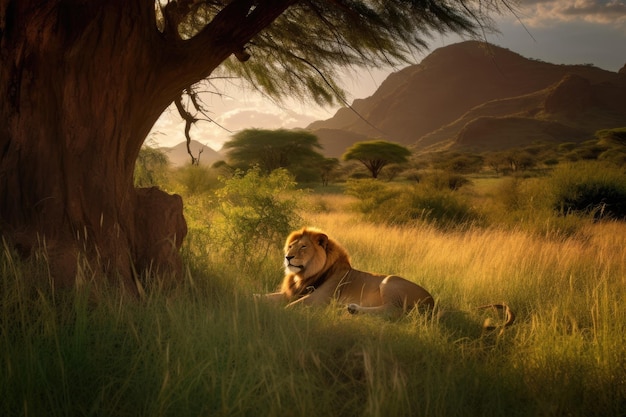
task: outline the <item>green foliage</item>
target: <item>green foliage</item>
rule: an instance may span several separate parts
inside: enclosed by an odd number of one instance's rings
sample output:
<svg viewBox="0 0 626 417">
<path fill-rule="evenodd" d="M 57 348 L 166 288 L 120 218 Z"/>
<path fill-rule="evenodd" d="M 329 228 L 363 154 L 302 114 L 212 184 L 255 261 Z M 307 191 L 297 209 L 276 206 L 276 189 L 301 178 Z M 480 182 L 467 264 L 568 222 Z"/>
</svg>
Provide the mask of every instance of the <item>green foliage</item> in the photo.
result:
<svg viewBox="0 0 626 417">
<path fill-rule="evenodd" d="M 626 127 L 622 127 L 620 128 L 608 129 L 600 130 L 595 133 L 595 137 L 601 142 L 609 144 L 614 144 L 624 146 L 626 146 Z"/>
<path fill-rule="evenodd" d="M 475 224 L 481 221 L 481 216 L 477 213 L 456 193 L 449 189 L 438 189 L 426 184 L 390 186 L 372 179 L 364 180 L 350 180 L 346 185 L 346 193 L 357 198 L 356 209 L 370 220 L 387 224 L 406 224 L 418 221 L 432 224 L 444 229 L 464 227 Z"/>
<path fill-rule="evenodd" d="M 396 143 L 382 140 L 371 140 L 373 141 L 358 142 L 354 144 L 341 156 L 344 161 L 355 160 L 361 162 L 370 172 L 373 178 L 377 178 L 383 168 L 389 164 L 398 164 L 407 162 L 411 152 L 405 147 Z"/>
<path fill-rule="evenodd" d="M 143 146 L 140 151 L 135 165 L 134 178 L 134 183 L 136 187 L 142 187 L 161 186 L 167 182 L 168 178 L 168 168 L 169 162 L 166 154 L 161 150 L 147 146 Z"/>
<path fill-rule="evenodd" d="M 441 228 L 461 228 L 478 224 L 482 221 L 481 216 L 472 209 L 469 204 L 462 199 L 459 195 L 449 190 L 439 190 L 421 186 L 413 186 L 413 191 L 401 195 L 397 209 L 409 219 L 419 219 L 435 225 Z"/>
<path fill-rule="evenodd" d="M 335 158 L 324 158 L 324 160 L 319 164 L 319 168 L 320 174 L 322 181 L 322 185 L 328 186 L 329 182 L 333 179 L 336 174 L 336 172 L 340 166 L 339 160 Z"/>
<path fill-rule="evenodd" d="M 612 163 L 618 166 L 626 166 L 626 147 L 620 148 L 615 148 L 609 149 L 599 155 L 598 158 L 599 161 L 604 161 Z"/>
<path fill-rule="evenodd" d="M 444 32 L 469 32 L 489 26 L 487 11 L 497 9 L 497 3 L 471 2 L 431 2 L 427 4 L 417 1 L 399 1 L 373 2 L 360 0 L 329 7 L 315 3 L 297 2 L 254 38 L 254 42 L 246 45 L 246 49 L 254 58 L 243 64 L 232 58 L 226 61 L 223 70 L 226 74 L 245 79 L 249 84 L 275 98 L 308 96 L 319 103 L 345 102 L 345 96 L 335 81 L 340 78 L 339 68 L 347 66 L 368 67 L 384 66 L 413 61 L 414 50 L 425 48 L 432 35 Z M 206 8 L 208 16 L 200 20 L 194 33 L 198 32 L 221 7 L 214 6 Z M 294 33 L 308 35 L 294 37 Z"/>
<path fill-rule="evenodd" d="M 5 245 L 0 252 L 0 413 L 4 416 L 222 416 L 368 416 L 465 417 L 528 416 L 621 416 L 626 399 L 624 335 L 626 331 L 625 288 L 623 281 L 624 228 L 599 230 L 595 239 L 554 242 L 499 230 L 440 233 L 429 227 L 375 228 L 376 235 L 356 235 L 349 245 L 355 263 L 369 263 L 375 271 L 397 271 L 426 285 L 450 312 L 432 317 L 413 313 L 397 321 L 347 313 L 341 304 L 318 309 L 286 309 L 253 299 L 248 286 L 260 288 L 259 281 L 281 279 L 278 265 L 267 265 L 249 274 L 230 273 L 231 256 L 207 268 L 204 258 L 186 258 L 188 273 L 174 292 L 151 291 L 140 301 L 125 299 L 113 290 L 94 293 L 87 280 L 84 286 L 68 291 L 51 288 L 45 255 L 21 262 Z M 501 299 L 509 301 L 517 314 L 515 325 L 500 334 L 479 331 L 483 317 L 473 308 L 482 303 Z M 362 226 L 351 215 L 346 223 L 334 223 L 344 230 L 342 241 Z"/>
<path fill-rule="evenodd" d="M 246 129 L 234 135 L 231 140 L 224 144 L 223 149 L 227 151 L 227 155 L 231 165 L 237 168 L 245 170 L 252 166 L 259 166 L 265 173 L 269 173 L 279 168 L 285 168 L 294 174 L 299 182 L 312 181 L 320 178 L 322 171 L 319 167 L 325 158 L 314 149 L 322 149 L 315 135 L 302 130 L 288 130 L 282 129 L 278 130 Z"/>
<path fill-rule="evenodd" d="M 453 172 L 459 174 L 467 174 L 479 172 L 482 168 L 484 164 L 484 159 L 481 155 L 467 154 L 462 154 L 458 155 L 451 155 L 434 164 L 436 168 Z"/>
<path fill-rule="evenodd" d="M 203 165 L 187 165 L 180 168 L 174 173 L 174 180 L 183 188 L 185 196 L 191 196 L 205 194 L 217 188 L 219 185 L 218 177 L 215 171 Z"/>
<path fill-rule="evenodd" d="M 433 171 L 424 174 L 420 179 L 420 182 L 430 186 L 437 190 L 450 190 L 454 191 L 459 189 L 464 186 L 471 184 L 471 181 L 463 175 L 444 171 Z"/>
<path fill-rule="evenodd" d="M 386 203 L 397 197 L 397 192 L 387 185 L 379 181 L 372 179 L 349 179 L 345 185 L 346 194 L 351 195 L 357 198 L 357 202 L 355 205 L 356 210 L 367 216 L 376 218 L 379 214 L 380 208 L 386 205 Z"/>
<path fill-rule="evenodd" d="M 559 167 L 552 176 L 551 183 L 553 198 L 552 207 L 563 215 L 575 213 L 589 215 L 596 219 L 607 218 L 626 219 L 626 174 L 622 168 L 595 162 L 566 164 Z"/>
<path fill-rule="evenodd" d="M 520 176 L 514 176 L 501 179 L 491 197 L 483 210 L 490 224 L 499 227 L 523 230 L 528 233 L 556 240 L 577 236 L 585 224 L 579 218 L 559 216 L 552 208 L 552 196 L 546 178 L 524 178 Z"/>
<path fill-rule="evenodd" d="M 224 255 L 231 257 L 233 264 L 244 270 L 253 270 L 263 263 L 272 248 L 281 248 L 285 237 L 294 229 L 300 227 L 301 220 L 298 208 L 301 192 L 295 189 L 296 184 L 292 176 L 284 169 L 276 170 L 265 176 L 259 168 L 254 168 L 245 173 L 239 171 L 233 178 L 224 180 L 224 187 L 216 191 L 218 216 L 213 219 L 214 223 L 212 228 L 213 238 Z"/>
<path fill-rule="evenodd" d="M 594 141 L 590 141 L 574 149 L 566 155 L 566 159 L 572 162 L 582 160 L 596 160 L 603 153 L 608 150 L 607 146 L 598 144 Z"/>
</svg>

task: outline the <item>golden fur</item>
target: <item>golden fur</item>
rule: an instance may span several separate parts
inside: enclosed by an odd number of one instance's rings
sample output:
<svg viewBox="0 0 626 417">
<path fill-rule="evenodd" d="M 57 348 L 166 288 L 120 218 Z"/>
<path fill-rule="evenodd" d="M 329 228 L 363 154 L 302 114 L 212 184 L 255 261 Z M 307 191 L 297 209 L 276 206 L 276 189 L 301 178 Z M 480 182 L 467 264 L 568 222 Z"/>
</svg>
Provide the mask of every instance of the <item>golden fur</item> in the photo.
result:
<svg viewBox="0 0 626 417">
<path fill-rule="evenodd" d="M 284 252 L 285 274 L 280 291 L 265 295 L 270 299 L 287 301 L 289 306 L 296 305 L 320 305 L 327 304 L 334 299 L 343 304 L 348 304 L 348 310 L 352 313 L 362 312 L 375 313 L 399 313 L 408 311 L 416 307 L 434 308 L 434 300 L 430 293 L 420 286 L 399 276 L 378 274 L 361 271 L 352 268 L 347 252 L 340 244 L 318 229 L 312 228 L 304 228 L 290 234 L 286 241 Z"/>
</svg>

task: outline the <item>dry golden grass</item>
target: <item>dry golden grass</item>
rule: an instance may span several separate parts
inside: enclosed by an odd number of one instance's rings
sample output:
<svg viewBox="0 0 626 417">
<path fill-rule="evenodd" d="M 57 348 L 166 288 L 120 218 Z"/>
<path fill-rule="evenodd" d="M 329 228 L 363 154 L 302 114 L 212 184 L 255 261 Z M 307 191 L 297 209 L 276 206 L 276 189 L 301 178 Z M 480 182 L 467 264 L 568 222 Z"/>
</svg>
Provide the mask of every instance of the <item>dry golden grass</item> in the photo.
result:
<svg viewBox="0 0 626 417">
<path fill-rule="evenodd" d="M 619 223 L 590 224 L 574 237 L 551 240 L 523 230 L 497 229 L 473 229 L 461 232 L 443 232 L 425 224 L 403 227 L 392 227 L 361 222 L 357 216 L 343 210 L 308 215 L 307 220 L 309 225 L 320 227 L 343 244 L 351 255 L 354 268 L 400 274 L 425 286 L 445 305 L 464 307 L 482 303 L 502 301 L 513 302 L 530 311 L 538 305 L 548 303 L 563 306 L 592 296 L 598 286 L 607 285 L 623 287 L 626 282 L 626 225 Z M 343 207 L 348 203 L 345 198 L 331 197 L 340 200 L 338 206 Z"/>
<path fill-rule="evenodd" d="M 94 305 L 88 302 L 88 291 L 60 294 L 40 286 L 28 287 L 26 278 L 41 273 L 40 264 L 19 262 L 8 249 L 0 257 L 0 415 L 211 416 L 255 415 L 342 416 L 563 416 L 624 415 L 626 400 L 626 308 L 626 223 L 588 224 L 572 237 L 555 239 L 518 229 L 491 228 L 448 232 L 421 223 L 403 228 L 366 223 L 350 211 L 351 197 L 311 194 L 305 223 L 324 229 L 346 247 L 356 268 L 402 275 L 429 288 L 443 309 L 462 311 L 445 317 L 412 314 L 399 320 L 349 315 L 343 306 L 333 305 L 325 309 L 288 309 L 259 302 L 251 295 L 271 281 L 280 284 L 282 254 L 278 250 L 267 264 L 250 274 L 232 267 L 232 259 L 188 251 L 188 276 L 183 286 L 172 293 L 154 288 L 142 303 L 125 303 L 113 294 Z M 473 307 L 492 302 L 507 302 L 518 315 L 515 324 L 504 332 L 482 333 L 480 327 L 485 312 L 474 312 Z M 207 232 L 193 227 L 198 246 L 206 248 Z"/>
</svg>

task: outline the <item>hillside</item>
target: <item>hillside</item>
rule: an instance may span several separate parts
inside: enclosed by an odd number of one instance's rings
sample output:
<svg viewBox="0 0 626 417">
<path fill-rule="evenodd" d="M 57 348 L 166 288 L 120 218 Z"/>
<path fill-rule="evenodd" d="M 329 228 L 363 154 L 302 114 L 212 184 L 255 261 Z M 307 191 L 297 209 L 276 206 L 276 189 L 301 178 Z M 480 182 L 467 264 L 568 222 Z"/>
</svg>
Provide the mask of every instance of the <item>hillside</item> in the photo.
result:
<svg viewBox="0 0 626 417">
<path fill-rule="evenodd" d="M 313 122 L 308 129 L 319 135 L 321 142 L 329 142 L 347 132 L 340 146 L 350 146 L 348 136 L 381 137 L 420 149 L 429 148 L 471 148 L 476 150 L 509 147 L 539 140 L 571 141 L 585 139 L 596 130 L 626 125 L 626 74 L 607 71 L 588 65 L 557 65 L 525 58 L 509 50 L 476 41 L 467 41 L 435 50 L 419 64 L 410 66 L 390 75 L 371 97 L 354 101 L 353 107 L 369 124 L 364 121 L 350 109 L 342 108 L 331 119 Z"/>
<path fill-rule="evenodd" d="M 322 153 L 327 157 L 339 159 L 345 153 L 346 149 L 356 142 L 366 141 L 369 137 L 363 134 L 337 129 L 320 128 L 314 131 L 315 135 L 318 137 L 320 145 L 322 146 Z"/>
<path fill-rule="evenodd" d="M 204 145 L 197 141 L 192 140 L 190 144 L 190 148 L 195 158 L 199 156 L 200 164 L 210 166 L 216 161 L 224 159 L 223 155 L 206 145 Z M 182 142 L 173 147 L 166 147 L 160 148 L 167 156 L 171 165 L 177 167 L 187 165 L 191 163 L 191 158 L 187 151 L 186 142 Z"/>
</svg>

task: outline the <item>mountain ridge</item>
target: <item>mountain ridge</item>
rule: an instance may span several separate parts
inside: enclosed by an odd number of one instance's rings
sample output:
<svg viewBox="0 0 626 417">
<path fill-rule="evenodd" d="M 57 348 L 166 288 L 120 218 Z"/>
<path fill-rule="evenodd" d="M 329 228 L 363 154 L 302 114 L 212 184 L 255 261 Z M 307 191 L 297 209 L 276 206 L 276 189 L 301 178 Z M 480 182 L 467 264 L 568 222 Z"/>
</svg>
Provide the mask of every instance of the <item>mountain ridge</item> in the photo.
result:
<svg viewBox="0 0 626 417">
<path fill-rule="evenodd" d="M 418 64 L 407 67 L 390 75 L 370 97 L 355 100 L 352 107 L 358 114 L 347 108 L 340 109 L 329 119 L 311 123 L 306 129 L 318 135 L 322 144 L 330 142 L 328 131 L 336 138 L 344 132 L 366 138 L 379 137 L 419 149 L 462 149 L 483 150 L 521 145 L 538 140 L 582 140 L 596 130 L 626 125 L 626 66 L 616 73 L 588 65 L 559 65 L 527 58 L 507 49 L 477 41 L 467 41 L 436 49 Z M 506 140 L 497 140 L 498 135 L 508 135 Z M 335 149 L 331 152 L 334 156 L 339 152 Z"/>
</svg>

